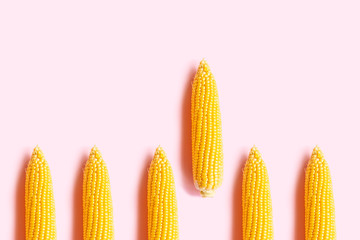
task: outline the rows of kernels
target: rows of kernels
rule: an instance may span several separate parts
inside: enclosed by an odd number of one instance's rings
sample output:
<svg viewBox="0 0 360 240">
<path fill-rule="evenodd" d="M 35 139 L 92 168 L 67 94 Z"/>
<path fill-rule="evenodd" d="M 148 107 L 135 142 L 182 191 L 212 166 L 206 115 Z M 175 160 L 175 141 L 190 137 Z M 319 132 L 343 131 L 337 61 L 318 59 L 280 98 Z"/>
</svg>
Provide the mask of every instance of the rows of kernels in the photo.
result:
<svg viewBox="0 0 360 240">
<path fill-rule="evenodd" d="M 50 240 L 56 239 L 55 206 L 53 191 L 52 180 L 48 164 L 41 149 L 37 146 L 34 150 L 26 170 L 25 195 L 25 216 L 26 240 L 30 240 L 34 239 L 39 240 L 45 239 Z"/>
<path fill-rule="evenodd" d="M 99 150 L 95 147 L 93 147 L 85 167 L 83 183 L 83 235 L 85 240 L 93 240 L 97 239 L 106 240 L 114 239 L 113 210 L 109 176 L 107 168 Z"/>
<path fill-rule="evenodd" d="M 147 198 L 148 210 L 148 240 L 175 240 L 179 239 L 178 221 L 176 196 L 174 179 L 172 169 L 164 151 L 161 147 L 158 147 L 152 160 L 148 174 Z"/>
<path fill-rule="evenodd" d="M 265 164 L 257 148 L 253 147 L 250 152 L 249 157 L 246 163 L 243 175 L 242 197 L 243 219 L 243 239 L 246 240 L 254 239 L 269 240 L 273 239 L 273 231 L 272 208 L 269 179 Z"/>
<path fill-rule="evenodd" d="M 214 194 L 214 190 L 218 188 L 221 185 L 223 176 L 223 146 L 222 141 L 221 118 L 218 93 L 215 80 L 206 61 L 202 60 L 199 66 L 192 86 L 191 109 L 192 133 L 192 151 L 193 173 L 194 182 L 197 189 L 200 190 L 203 196 L 210 196 Z"/>
<path fill-rule="evenodd" d="M 332 240 L 336 239 L 335 218 L 335 213 L 334 202 L 330 172 L 328 165 L 324 158 L 323 154 L 319 147 L 315 147 L 312 154 L 311 159 L 307 167 L 305 185 L 305 239 L 308 240 L 322 240 L 320 239 Z"/>
</svg>

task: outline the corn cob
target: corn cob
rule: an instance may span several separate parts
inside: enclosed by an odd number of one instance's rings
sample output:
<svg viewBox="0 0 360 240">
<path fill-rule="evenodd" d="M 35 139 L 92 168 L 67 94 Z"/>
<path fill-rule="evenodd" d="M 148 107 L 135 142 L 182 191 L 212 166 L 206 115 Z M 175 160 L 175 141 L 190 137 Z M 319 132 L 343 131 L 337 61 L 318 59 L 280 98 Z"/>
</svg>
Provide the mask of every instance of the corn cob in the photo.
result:
<svg viewBox="0 0 360 240">
<path fill-rule="evenodd" d="M 320 240 L 324 239 L 328 240 L 332 240 L 336 239 L 335 218 L 335 211 L 331 177 L 329 167 L 320 148 L 317 145 L 313 150 L 311 158 L 306 170 L 305 187 L 305 240 Z"/>
<path fill-rule="evenodd" d="M 92 240 L 96 239 L 107 240 L 114 240 L 113 210 L 111 193 L 109 174 L 105 163 L 98 148 L 95 146 L 91 149 L 90 155 L 85 167 L 83 183 L 83 232 L 84 240 Z"/>
<path fill-rule="evenodd" d="M 26 240 L 40 240 L 44 239 L 48 240 L 52 240 L 56 239 L 55 207 L 53 189 L 51 176 L 49 167 L 46 161 L 43 153 L 37 145 L 33 151 L 33 152 L 29 163 L 26 170 L 25 193 L 25 210 Z"/>
<path fill-rule="evenodd" d="M 170 164 L 163 149 L 158 147 L 152 160 L 148 174 L 147 198 L 148 204 L 148 240 L 178 240 L 179 236 L 178 223 L 177 206 L 174 177 Z"/>
<path fill-rule="evenodd" d="M 254 240 L 252 239 L 270 240 L 274 238 L 273 233 L 272 206 L 271 200 L 269 179 L 266 167 L 260 153 L 256 147 L 253 147 L 250 152 L 249 157 L 246 163 L 243 175 L 242 195 L 243 219 L 243 240 Z"/>
<path fill-rule="evenodd" d="M 215 80 L 209 66 L 205 60 L 202 60 L 199 66 L 192 86 L 191 109 L 192 133 L 192 154 L 193 176 L 195 186 L 200 192 L 203 197 L 210 197 L 214 195 L 217 188 L 221 186 L 223 175 L 223 149 L 222 139 L 221 120 L 218 93 Z"/>
</svg>

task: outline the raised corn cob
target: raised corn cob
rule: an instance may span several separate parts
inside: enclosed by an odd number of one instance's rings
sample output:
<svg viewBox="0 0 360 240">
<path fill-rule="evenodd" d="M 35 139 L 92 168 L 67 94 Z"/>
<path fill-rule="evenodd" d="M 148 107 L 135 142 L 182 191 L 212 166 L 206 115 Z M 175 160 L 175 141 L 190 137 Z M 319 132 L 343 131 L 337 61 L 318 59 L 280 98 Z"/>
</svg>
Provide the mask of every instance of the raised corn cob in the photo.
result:
<svg viewBox="0 0 360 240">
<path fill-rule="evenodd" d="M 206 61 L 202 60 L 199 66 L 192 86 L 191 109 L 192 133 L 192 155 L 193 175 L 195 187 L 200 191 L 203 197 L 209 197 L 215 195 L 215 190 L 221 185 L 223 176 L 223 150 L 221 124 L 221 120 L 218 93 L 215 80 Z"/>
<path fill-rule="evenodd" d="M 52 182 L 49 166 L 44 157 L 44 155 L 40 148 L 36 146 L 32 154 L 31 159 L 27 167 L 26 171 L 25 194 L 25 208 L 26 240 L 52 240 L 56 239 L 55 207 Z"/>
<path fill-rule="evenodd" d="M 152 160 L 148 174 L 147 198 L 148 206 L 148 240 L 178 240 L 179 236 L 178 223 L 177 206 L 174 177 L 170 164 L 163 149 L 158 147 Z"/>
<path fill-rule="evenodd" d="M 91 149 L 90 155 L 85 167 L 83 183 L 83 232 L 84 240 L 92 240 L 97 239 L 106 240 L 110 240 L 114 239 L 113 210 L 109 176 L 107 168 L 105 163 L 98 148 L 95 146 Z"/>
<path fill-rule="evenodd" d="M 310 162 L 309 162 L 306 170 L 305 187 L 305 240 L 320 240 L 324 239 L 328 240 L 332 240 L 336 239 L 335 218 L 335 211 L 331 177 L 328 165 L 320 148 L 317 145 L 313 150 Z"/>
<path fill-rule="evenodd" d="M 260 153 L 256 147 L 253 147 L 250 152 L 249 157 L 246 163 L 243 175 L 242 195 L 243 215 L 243 239 L 246 240 L 254 239 L 265 240 L 269 240 L 273 239 L 273 231 L 272 208 L 269 179 L 266 167 Z"/>
</svg>

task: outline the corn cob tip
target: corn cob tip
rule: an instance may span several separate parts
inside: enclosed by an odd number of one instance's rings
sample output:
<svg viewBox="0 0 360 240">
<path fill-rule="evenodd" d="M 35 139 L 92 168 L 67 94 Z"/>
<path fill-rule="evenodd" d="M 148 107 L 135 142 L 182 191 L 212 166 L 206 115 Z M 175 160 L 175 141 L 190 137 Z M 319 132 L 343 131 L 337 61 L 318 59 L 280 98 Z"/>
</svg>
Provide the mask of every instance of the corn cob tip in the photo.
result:
<svg viewBox="0 0 360 240">
<path fill-rule="evenodd" d="M 34 149 L 33 148 L 33 152 L 36 152 L 41 151 L 40 147 L 38 146 L 40 145 L 36 145 Z"/>
<path fill-rule="evenodd" d="M 42 151 L 38 145 L 37 144 L 33 151 L 31 159 L 34 160 L 40 159 L 38 160 L 44 159 L 44 155 Z"/>
<path fill-rule="evenodd" d="M 159 145 L 156 149 L 154 156 L 154 159 L 158 159 L 164 161 L 168 160 L 167 159 L 166 154 L 163 148 Z"/>
<path fill-rule="evenodd" d="M 163 148 L 159 145 L 156 149 L 152 160 L 150 164 L 151 165 L 155 165 L 159 164 L 164 165 L 162 164 L 169 165 L 171 164 L 167 158 L 167 157 L 166 153 Z"/>
<path fill-rule="evenodd" d="M 260 159 L 261 159 L 261 154 L 257 147 L 254 145 L 251 149 L 250 151 L 249 158 Z"/>
<path fill-rule="evenodd" d="M 94 146 L 91 150 L 90 154 L 89 159 L 102 159 L 102 156 L 100 151 L 95 144 Z"/>
<path fill-rule="evenodd" d="M 204 59 L 202 59 L 199 65 L 198 70 L 197 72 L 199 73 L 206 74 L 210 73 L 210 68 L 206 60 Z"/>
<path fill-rule="evenodd" d="M 317 157 L 315 158 L 322 159 L 324 158 L 324 154 L 323 153 L 318 145 L 317 144 L 313 150 L 312 154 L 312 158 Z"/>
</svg>

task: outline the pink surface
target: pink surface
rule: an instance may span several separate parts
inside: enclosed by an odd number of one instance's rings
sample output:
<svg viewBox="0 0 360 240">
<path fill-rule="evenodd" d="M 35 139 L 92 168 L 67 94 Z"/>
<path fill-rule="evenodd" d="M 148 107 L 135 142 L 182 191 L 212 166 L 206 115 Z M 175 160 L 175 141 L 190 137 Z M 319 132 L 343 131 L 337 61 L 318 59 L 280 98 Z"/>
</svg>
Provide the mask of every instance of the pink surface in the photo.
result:
<svg viewBox="0 0 360 240">
<path fill-rule="evenodd" d="M 358 239 L 360 208 L 359 174 L 360 162 L 358 150 L 360 142 L 359 90 L 360 86 L 360 5 L 358 1 L 261 1 L 212 3 L 208 1 L 182 1 L 178 3 L 146 1 L 129 3 L 76 1 L 33 1 L 22 3 L 15 1 L 0 2 L 0 95 L 1 113 L 0 136 L 1 155 L 0 182 L 0 239 L 24 239 L 24 186 L 25 166 L 36 143 L 42 148 L 51 168 L 53 178 L 57 218 L 58 239 L 82 239 L 81 197 L 82 169 L 91 147 L 95 144 L 99 147 L 109 168 L 113 196 L 116 239 L 147 239 L 146 174 L 152 155 L 159 144 L 163 146 L 173 167 L 177 190 L 181 239 L 241 239 L 241 173 L 250 148 L 256 143 L 268 167 L 273 203 L 276 240 L 304 239 L 303 204 L 304 168 L 316 143 L 322 148 L 331 168 L 335 198 L 337 231 L 338 239 Z M 203 57 L 207 59 L 218 83 L 223 125 L 225 172 L 223 185 L 212 199 L 201 199 L 192 184 L 191 168 L 190 103 L 190 84 L 198 64 Z"/>
</svg>

